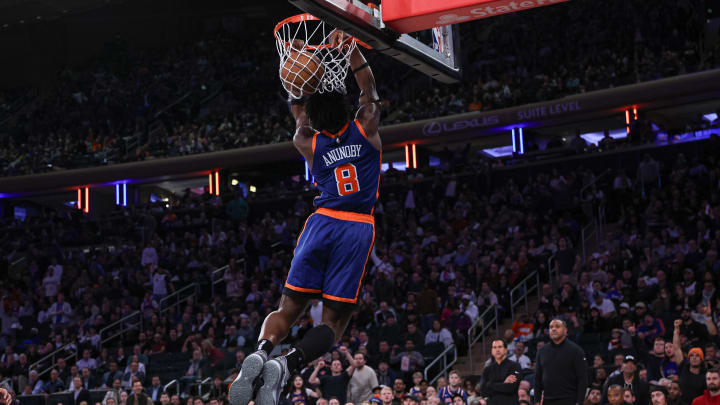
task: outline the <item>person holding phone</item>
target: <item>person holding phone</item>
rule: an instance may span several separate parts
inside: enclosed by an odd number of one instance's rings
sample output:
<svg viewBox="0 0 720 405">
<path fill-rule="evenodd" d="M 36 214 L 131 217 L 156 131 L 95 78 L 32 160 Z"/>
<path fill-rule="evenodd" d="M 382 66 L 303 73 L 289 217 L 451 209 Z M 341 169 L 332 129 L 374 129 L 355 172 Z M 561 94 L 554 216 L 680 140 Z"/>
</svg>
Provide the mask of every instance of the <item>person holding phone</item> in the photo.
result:
<svg viewBox="0 0 720 405">
<path fill-rule="evenodd" d="M 520 383 L 520 364 L 507 358 L 508 352 L 506 342 L 501 339 L 497 339 L 492 342 L 491 354 L 494 360 L 484 369 L 481 390 L 481 396 L 486 398 L 487 405 L 518 405 L 518 390 Z"/>
</svg>

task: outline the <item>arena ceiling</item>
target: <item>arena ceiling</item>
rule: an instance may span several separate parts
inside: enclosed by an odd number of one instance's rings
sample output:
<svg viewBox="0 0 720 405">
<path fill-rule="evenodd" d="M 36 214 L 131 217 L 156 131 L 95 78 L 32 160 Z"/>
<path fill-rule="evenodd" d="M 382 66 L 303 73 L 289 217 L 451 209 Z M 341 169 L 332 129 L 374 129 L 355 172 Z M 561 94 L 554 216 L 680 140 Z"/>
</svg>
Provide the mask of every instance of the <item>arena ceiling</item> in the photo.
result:
<svg viewBox="0 0 720 405">
<path fill-rule="evenodd" d="M 0 0 L 0 28 L 6 29 L 46 21 L 50 21 L 70 15 L 83 12 L 113 4 L 121 3 L 125 0 L 46 0 L 42 1 L 36 0 Z"/>
</svg>

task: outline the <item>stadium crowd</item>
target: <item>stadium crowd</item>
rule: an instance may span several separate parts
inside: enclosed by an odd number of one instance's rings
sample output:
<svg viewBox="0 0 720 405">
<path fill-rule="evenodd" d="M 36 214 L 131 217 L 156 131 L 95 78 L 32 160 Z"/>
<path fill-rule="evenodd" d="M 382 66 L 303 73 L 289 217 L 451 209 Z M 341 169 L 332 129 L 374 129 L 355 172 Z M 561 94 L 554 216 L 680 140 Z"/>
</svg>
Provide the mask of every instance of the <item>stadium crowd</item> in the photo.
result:
<svg viewBox="0 0 720 405">
<path fill-rule="evenodd" d="M 606 248 L 583 263 L 576 247 L 581 224 L 587 220 L 579 190 L 595 179 L 591 171 L 541 173 L 523 184 L 513 181 L 493 182 L 488 161 L 460 149 L 439 168 L 385 174 L 376 216 L 378 233 L 366 280 L 350 327 L 332 352 L 310 364 L 288 387 L 287 404 L 401 403 L 474 405 L 485 402 L 477 377 L 453 374 L 429 384 L 421 373 L 427 361 L 452 344 L 465 354 L 466 331 L 485 309 L 497 306 L 503 318 L 509 316 L 509 290 L 535 269 L 545 276 L 549 257 L 555 272 L 542 286 L 538 312 L 516 315 L 512 328 L 503 333 L 512 359 L 523 367 L 518 397 L 529 402 L 536 349 L 548 342 L 548 321 L 556 317 L 566 321 L 571 338 L 583 344 L 591 383 L 590 403 L 610 402 L 609 386 L 629 387 L 626 403 L 649 405 L 649 384 L 667 386 L 673 404 L 689 404 L 705 390 L 705 372 L 719 362 L 715 344 L 720 306 L 716 286 L 720 167 L 716 147 L 711 143 L 706 155 L 688 161 L 681 155 L 672 161 L 658 162 L 648 155 L 638 165 L 634 179 L 621 172 L 610 182 L 599 182 L 594 195 L 618 212 L 619 224 Z M 94 405 L 82 390 L 109 389 L 97 403 L 127 405 L 147 397 L 155 403 L 224 403 L 225 386 L 255 343 L 263 317 L 275 307 L 289 264 L 295 239 L 310 208 L 302 183 L 290 187 L 286 182 L 247 198 L 186 194 L 173 201 L 120 209 L 110 216 L 91 221 L 76 211 L 47 211 L 26 221 L 6 220 L 1 244 L 7 261 L 28 258 L 2 285 L 0 374 L 19 396 L 69 391 L 89 405 Z M 289 344 L 319 321 L 322 305 L 318 300 L 292 329 Z M 173 291 L 199 281 L 198 294 L 177 306 L 162 300 Z M 144 325 L 117 336 L 105 327 L 138 310 L 128 323 Z M 230 267 L 221 277 L 210 272 L 227 263 Z M 63 356 L 42 359 L 58 348 Z M 293 191 L 277 198 L 279 188 Z M 222 280 L 211 295 L 211 282 Z M 165 390 L 165 385 L 176 378 L 179 382 Z M 197 382 L 209 379 L 200 392 Z M 78 356 L 61 359 L 77 350 Z"/>
<path fill-rule="evenodd" d="M 293 125 L 280 90 L 272 40 L 264 36 L 235 36 L 222 34 L 172 49 L 161 56 L 134 50 L 119 41 L 108 44 L 104 53 L 89 67 L 61 71 L 53 88 L 8 92 L 0 97 L 0 121 L 4 126 L 0 140 L 2 175 L 7 176 L 207 152 L 289 140 Z M 465 80 L 461 85 L 440 85 L 383 57 L 371 57 L 385 106 L 384 123 L 395 123 L 478 110 L 489 110 L 556 98 L 563 96 L 718 67 L 720 54 L 717 45 L 705 44 L 702 29 L 705 11 L 697 2 L 664 0 L 649 4 L 639 1 L 605 4 L 584 0 L 462 25 Z"/>
</svg>

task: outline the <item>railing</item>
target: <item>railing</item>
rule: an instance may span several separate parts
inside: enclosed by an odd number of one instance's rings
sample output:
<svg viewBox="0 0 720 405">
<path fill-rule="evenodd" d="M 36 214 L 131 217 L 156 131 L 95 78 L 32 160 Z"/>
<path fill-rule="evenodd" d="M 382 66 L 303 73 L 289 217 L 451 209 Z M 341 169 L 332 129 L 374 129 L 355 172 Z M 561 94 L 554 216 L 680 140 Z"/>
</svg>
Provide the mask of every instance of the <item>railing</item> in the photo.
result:
<svg viewBox="0 0 720 405">
<path fill-rule="evenodd" d="M 201 381 L 200 380 L 197 384 L 198 388 L 198 396 L 201 397 L 203 396 L 202 389 L 203 385 L 206 384 L 210 384 L 212 381 L 212 377 L 206 377 L 206 378 Z"/>
<path fill-rule="evenodd" d="M 167 312 L 171 307 L 176 307 L 176 313 L 179 312 L 179 305 L 193 298 L 198 295 L 199 287 L 199 283 L 192 283 L 188 285 L 163 298 L 159 303 L 160 310 L 160 314 Z M 185 293 L 192 290 L 192 293 L 182 298 L 180 296 Z M 176 302 L 168 304 L 167 303 L 173 300 Z"/>
<path fill-rule="evenodd" d="M 215 297 L 215 286 L 224 280 L 224 275 L 225 271 L 229 268 L 229 265 L 225 265 L 211 272 L 210 276 L 211 284 L 211 297 Z M 247 274 L 246 269 L 247 271 L 247 264 L 246 259 L 242 258 L 238 260 L 237 259 L 236 264 L 242 263 L 244 267 L 243 274 Z M 223 273 L 219 277 L 217 276 L 219 273 Z"/>
<path fill-rule="evenodd" d="M 425 367 L 424 372 L 424 378 L 429 381 L 429 384 L 433 384 L 440 376 L 446 375 L 451 368 L 457 361 L 457 349 L 455 345 L 451 344 L 437 357 L 430 363 Z M 438 374 L 431 379 L 428 376 L 428 374 L 434 365 L 442 361 L 443 367 L 438 373 Z M 447 355 L 451 352 L 453 353 L 453 357 L 452 361 L 448 362 Z"/>
<path fill-rule="evenodd" d="M 539 272 L 534 271 L 518 283 L 510 292 L 510 302 L 511 320 L 515 320 L 514 312 L 515 306 L 524 300 L 526 312 L 529 311 L 528 296 L 533 290 L 537 290 L 538 298 L 540 297 L 540 288 Z M 530 280 L 536 280 L 534 285 L 529 284 Z"/>
<path fill-rule="evenodd" d="M 38 376 L 41 377 L 45 374 L 49 372 L 55 367 L 56 363 L 56 359 L 59 353 L 65 351 L 69 347 L 73 346 L 73 344 L 67 344 L 62 347 L 56 350 L 30 365 L 28 369 L 38 371 Z M 75 351 L 70 353 L 62 358 L 66 361 L 74 357 L 77 362 L 78 356 L 78 352 L 76 348 Z M 49 358 L 50 362 L 49 366 L 42 370 L 38 370 L 38 367 L 45 363 Z"/>
<path fill-rule="evenodd" d="M 550 285 L 552 290 L 555 291 L 555 280 L 558 276 L 558 274 L 555 268 L 554 269 L 555 264 L 555 260 L 556 254 L 554 254 L 549 257 L 547 261 L 548 277 L 548 281 Z"/>
<path fill-rule="evenodd" d="M 175 385 L 176 387 L 176 392 L 174 392 L 178 395 L 180 395 L 180 384 L 178 379 L 174 379 L 164 385 L 163 390 L 163 392 L 168 392 L 168 388 L 172 385 Z"/>
<path fill-rule="evenodd" d="M 100 348 L 103 344 L 120 336 L 124 337 L 127 330 L 135 329 L 143 330 L 143 317 L 140 311 L 135 311 L 99 330 L 100 340 Z M 104 338 L 102 335 L 106 333 L 115 333 Z"/>
<path fill-rule="evenodd" d="M 581 199 L 585 191 L 586 190 L 592 186 L 593 186 L 602 178 L 613 171 L 611 169 L 607 169 L 593 179 L 593 181 L 582 187 L 580 191 L 580 195 Z"/>
<path fill-rule="evenodd" d="M 485 356 L 486 346 L 485 333 L 494 325 L 496 332 L 496 336 L 499 336 L 498 315 L 497 305 L 488 307 L 478 318 L 468 330 L 468 359 L 470 367 L 470 374 L 473 374 L 473 360 L 472 349 L 474 344 L 479 340 L 481 340 L 483 358 Z M 492 319 L 486 320 L 488 314 L 492 315 Z M 474 334 L 478 327 L 480 327 L 480 333 Z"/>
<path fill-rule="evenodd" d="M 587 244 L 593 236 L 598 243 L 599 239 L 599 236 L 597 223 L 597 219 L 592 219 L 592 221 L 581 229 L 581 241 L 582 259 L 583 263 L 586 263 L 587 255 Z"/>
</svg>

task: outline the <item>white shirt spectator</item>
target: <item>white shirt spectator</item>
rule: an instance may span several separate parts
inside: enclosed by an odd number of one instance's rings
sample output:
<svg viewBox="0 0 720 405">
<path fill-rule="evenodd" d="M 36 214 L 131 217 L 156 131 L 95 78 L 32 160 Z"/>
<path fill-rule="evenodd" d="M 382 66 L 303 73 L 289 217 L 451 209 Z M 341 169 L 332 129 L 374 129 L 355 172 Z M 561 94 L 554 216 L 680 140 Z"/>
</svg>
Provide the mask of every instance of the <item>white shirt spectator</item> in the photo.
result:
<svg viewBox="0 0 720 405">
<path fill-rule="evenodd" d="M 595 300 L 593 299 L 590 306 L 592 308 L 598 308 L 602 317 L 606 316 L 614 312 L 615 312 L 615 306 L 613 302 L 607 298 L 603 298 L 601 303 L 597 304 Z"/>
<path fill-rule="evenodd" d="M 79 359 L 76 364 L 79 370 L 81 370 L 84 368 L 90 368 L 88 369 L 93 370 L 97 367 L 97 363 L 94 358 L 90 358 L 86 360 L 83 358 Z"/>
<path fill-rule="evenodd" d="M 142 266 L 147 266 L 148 264 L 152 264 L 156 267 L 158 264 L 158 256 L 157 252 L 153 246 L 149 246 L 143 249 L 141 262 Z"/>
<path fill-rule="evenodd" d="M 161 296 L 163 297 L 167 295 L 167 284 L 166 279 L 167 275 L 163 273 L 162 275 L 160 272 L 155 272 L 152 277 L 153 295 L 157 296 Z"/>
<path fill-rule="evenodd" d="M 54 267 L 51 271 L 50 266 L 48 270 L 49 272 L 43 280 L 43 284 L 44 292 L 46 297 L 53 297 L 57 295 L 62 279 L 62 270 L 58 271 Z"/>
<path fill-rule="evenodd" d="M 514 361 L 520 364 L 521 368 L 524 369 L 530 368 L 531 364 L 531 360 L 530 359 L 527 355 L 523 354 L 518 357 L 516 354 L 512 354 L 512 355 L 508 357 L 509 360 Z"/>
<path fill-rule="evenodd" d="M 72 315 L 72 310 L 70 305 L 66 302 L 61 303 L 57 301 L 51 305 L 48 311 L 49 312 L 49 316 L 53 324 L 61 323 L 65 323 L 69 322 Z"/>
<path fill-rule="evenodd" d="M 464 314 L 468 316 L 471 319 L 472 323 L 476 321 L 479 315 L 479 310 L 477 306 L 472 300 L 470 301 L 469 301 L 467 306 L 468 307 L 464 308 Z"/>
<path fill-rule="evenodd" d="M 310 308 L 310 315 L 313 322 L 313 326 L 319 326 L 322 322 L 323 302 L 320 300 L 314 300 Z"/>
<path fill-rule="evenodd" d="M 436 332 L 432 329 L 427 332 L 425 340 L 425 344 L 433 343 L 438 342 L 442 342 L 446 348 L 453 344 L 453 339 L 451 333 L 445 328 L 441 328 L 440 332 Z"/>
</svg>

